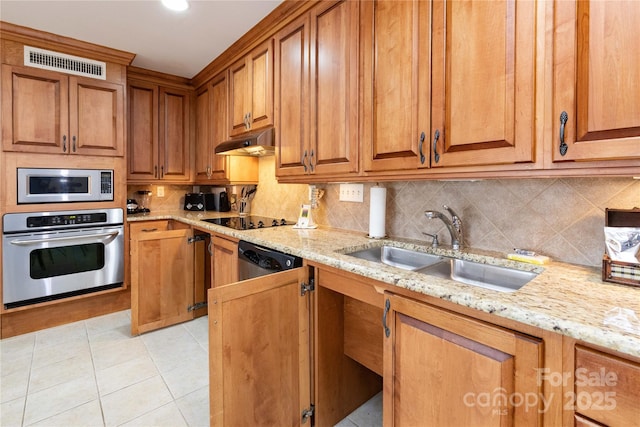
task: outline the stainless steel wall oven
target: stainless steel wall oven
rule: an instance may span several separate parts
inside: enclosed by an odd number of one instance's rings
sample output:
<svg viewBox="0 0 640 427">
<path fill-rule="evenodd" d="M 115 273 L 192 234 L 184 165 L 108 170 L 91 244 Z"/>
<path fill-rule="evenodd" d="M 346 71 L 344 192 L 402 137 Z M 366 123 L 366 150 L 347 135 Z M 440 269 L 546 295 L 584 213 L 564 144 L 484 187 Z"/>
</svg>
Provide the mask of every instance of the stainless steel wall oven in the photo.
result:
<svg viewBox="0 0 640 427">
<path fill-rule="evenodd" d="M 3 303 L 6 309 L 123 286 L 124 278 L 124 241 L 123 210 L 119 208 L 108 209 L 5 214 L 3 218 Z"/>
</svg>

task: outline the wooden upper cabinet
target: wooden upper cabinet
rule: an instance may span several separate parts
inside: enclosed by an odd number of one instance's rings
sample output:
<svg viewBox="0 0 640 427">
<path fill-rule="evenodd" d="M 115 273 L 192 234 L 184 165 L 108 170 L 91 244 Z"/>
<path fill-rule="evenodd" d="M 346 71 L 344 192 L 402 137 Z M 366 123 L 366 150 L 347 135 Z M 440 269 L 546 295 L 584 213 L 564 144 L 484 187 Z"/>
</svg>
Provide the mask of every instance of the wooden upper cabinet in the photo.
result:
<svg viewBox="0 0 640 427">
<path fill-rule="evenodd" d="M 248 131 L 265 127 L 273 124 L 273 41 L 269 39 L 232 65 L 229 70 L 229 135 L 233 136 L 242 134 Z"/>
<path fill-rule="evenodd" d="M 128 124 L 129 128 L 127 161 L 128 167 L 128 178 L 155 180 L 157 176 L 157 161 L 159 157 L 158 130 L 158 86 L 152 83 L 130 80 L 128 86 Z"/>
<path fill-rule="evenodd" d="M 160 148 L 159 153 L 160 179 L 179 180 L 179 181 L 190 180 L 190 155 L 191 151 L 190 130 L 190 90 L 160 87 L 159 94 L 159 142 Z"/>
<path fill-rule="evenodd" d="M 214 154 L 216 146 L 228 139 L 227 109 L 228 105 L 228 78 L 226 72 L 221 72 L 196 92 L 196 127 L 195 150 L 195 183 L 205 184 L 258 183 L 258 159 L 251 157 L 223 156 Z"/>
<path fill-rule="evenodd" d="M 333 3 L 325 2 L 311 11 L 310 89 L 310 163 L 315 174 L 345 174 L 358 172 L 358 156 L 359 152 L 358 135 L 358 86 L 359 2 L 343 0 Z"/>
<path fill-rule="evenodd" d="M 555 1 L 553 76 L 553 131 L 552 158 L 553 162 L 628 159 L 639 159 L 640 154 L 640 57 L 637 51 L 640 38 L 640 2 L 632 1 Z M 561 144 L 562 135 L 566 145 Z"/>
<path fill-rule="evenodd" d="M 190 91 L 186 89 L 160 86 L 153 82 L 130 79 L 128 86 L 129 109 L 128 170 L 128 180 L 149 182 L 160 180 L 182 182 L 190 180 L 190 143 Z"/>
<path fill-rule="evenodd" d="M 543 390 L 538 377 L 542 367 L 543 345 L 541 340 L 434 307 L 427 304 L 396 295 L 384 294 L 389 304 L 389 313 L 384 316 L 391 333 L 385 338 L 384 361 L 384 403 L 383 414 L 385 426 L 449 425 L 489 426 L 542 425 L 543 399 L 538 399 L 526 406 L 513 397 L 540 396 Z"/>
<path fill-rule="evenodd" d="M 533 162 L 535 145 L 534 119 L 535 115 L 535 87 L 536 3 L 532 1 L 434 1 L 433 6 L 432 100 L 430 144 L 431 152 L 431 167 L 462 166 Z"/>
<path fill-rule="evenodd" d="M 195 98 L 195 105 L 196 121 L 194 147 L 195 158 L 194 161 L 194 177 L 196 182 L 209 180 L 212 175 L 212 169 L 213 154 L 211 151 L 211 123 L 212 118 L 211 113 L 211 91 L 209 83 L 196 91 Z"/>
<path fill-rule="evenodd" d="M 358 31 L 359 3 L 350 1 L 323 2 L 287 26 L 276 35 L 275 62 L 275 103 L 276 143 L 278 147 L 277 173 L 279 177 L 303 175 L 307 174 L 344 175 L 355 173 L 359 171 L 358 152 Z"/>
<path fill-rule="evenodd" d="M 4 64 L 2 69 L 3 113 L 2 123 L 3 147 L 5 151 L 57 154 L 72 154 L 106 156 L 122 156 L 124 152 L 124 125 L 125 121 L 124 90 L 122 85 L 93 79 L 68 76 L 57 72 Z"/>
<path fill-rule="evenodd" d="M 309 14 L 305 14 L 280 31 L 275 38 L 275 81 L 274 85 L 275 105 L 274 109 L 275 135 L 277 148 L 276 173 L 277 177 L 296 175 L 304 175 L 309 173 L 308 161 L 310 128 L 309 121 L 309 48 L 310 19 Z"/>
<path fill-rule="evenodd" d="M 412 1 L 378 0 L 361 2 L 362 96 L 362 120 L 361 141 L 364 170 L 368 172 L 400 170 L 413 170 L 429 167 L 430 92 L 431 24 L 431 2 Z"/>
</svg>

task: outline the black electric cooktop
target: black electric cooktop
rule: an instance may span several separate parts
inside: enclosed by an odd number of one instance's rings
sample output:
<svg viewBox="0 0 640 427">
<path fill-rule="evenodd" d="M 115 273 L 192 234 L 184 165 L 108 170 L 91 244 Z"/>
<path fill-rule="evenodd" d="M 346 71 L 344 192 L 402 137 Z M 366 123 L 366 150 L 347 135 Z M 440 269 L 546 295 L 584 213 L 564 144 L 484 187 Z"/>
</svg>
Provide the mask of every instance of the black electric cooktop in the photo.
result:
<svg viewBox="0 0 640 427">
<path fill-rule="evenodd" d="M 245 230 L 262 228 L 266 228 L 289 225 L 294 225 L 294 222 L 287 221 L 284 219 L 277 219 L 268 217 L 256 216 L 246 216 L 242 217 L 230 217 L 206 219 L 203 221 L 239 230 Z"/>
</svg>

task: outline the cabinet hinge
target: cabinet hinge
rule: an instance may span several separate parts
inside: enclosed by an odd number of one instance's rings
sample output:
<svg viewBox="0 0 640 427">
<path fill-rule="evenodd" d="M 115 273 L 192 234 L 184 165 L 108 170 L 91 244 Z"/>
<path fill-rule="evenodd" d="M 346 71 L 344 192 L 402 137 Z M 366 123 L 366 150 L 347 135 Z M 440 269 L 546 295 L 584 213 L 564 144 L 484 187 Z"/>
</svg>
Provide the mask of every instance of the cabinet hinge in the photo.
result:
<svg viewBox="0 0 640 427">
<path fill-rule="evenodd" d="M 314 409 L 315 409 L 313 404 L 311 404 L 309 408 L 304 409 L 302 412 L 302 424 L 306 423 L 308 419 L 310 419 L 314 414 Z"/>
<path fill-rule="evenodd" d="M 205 241 L 208 236 L 209 235 L 203 234 L 198 234 L 200 235 L 195 235 L 187 239 L 187 243 L 190 244 L 195 243 L 193 242 Z"/>
<path fill-rule="evenodd" d="M 308 292 L 314 291 L 315 289 L 315 282 L 313 278 L 310 278 L 309 280 L 309 284 L 304 283 L 301 283 L 301 296 L 303 296 Z"/>
<path fill-rule="evenodd" d="M 192 305 L 190 305 L 187 307 L 187 311 L 193 311 L 198 309 L 203 308 L 208 306 L 208 303 L 206 302 L 199 302 Z"/>
</svg>

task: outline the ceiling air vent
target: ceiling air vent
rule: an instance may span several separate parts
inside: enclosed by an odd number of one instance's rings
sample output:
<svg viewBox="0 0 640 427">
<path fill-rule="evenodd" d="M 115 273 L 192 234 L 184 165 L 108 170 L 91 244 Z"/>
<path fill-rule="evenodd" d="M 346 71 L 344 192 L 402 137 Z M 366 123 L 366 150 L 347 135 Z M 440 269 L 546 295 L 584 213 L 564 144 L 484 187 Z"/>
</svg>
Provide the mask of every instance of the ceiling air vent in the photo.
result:
<svg viewBox="0 0 640 427">
<path fill-rule="evenodd" d="M 24 46 L 24 65 L 44 69 L 62 72 L 97 79 L 106 80 L 106 63 L 56 52 L 28 46 Z"/>
</svg>

